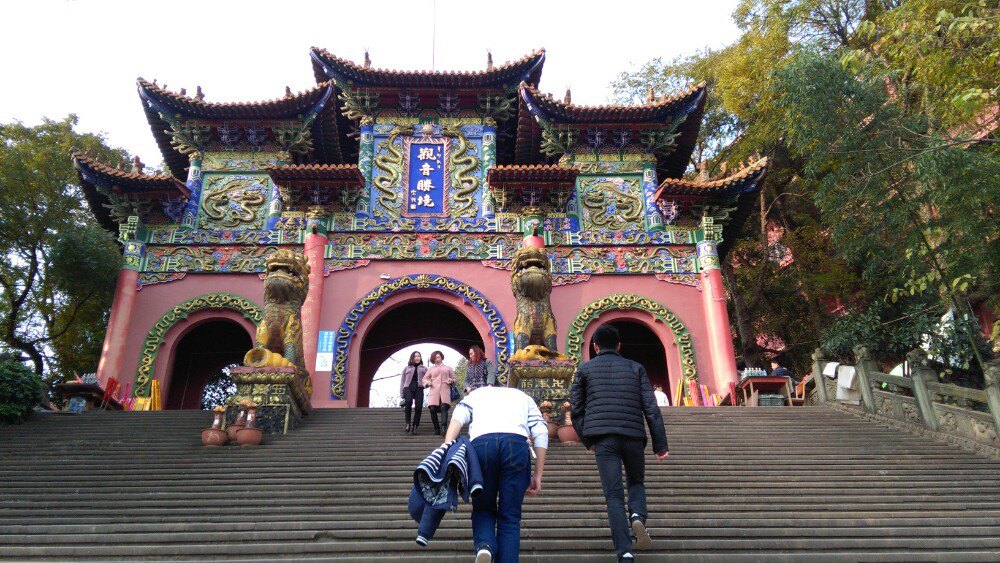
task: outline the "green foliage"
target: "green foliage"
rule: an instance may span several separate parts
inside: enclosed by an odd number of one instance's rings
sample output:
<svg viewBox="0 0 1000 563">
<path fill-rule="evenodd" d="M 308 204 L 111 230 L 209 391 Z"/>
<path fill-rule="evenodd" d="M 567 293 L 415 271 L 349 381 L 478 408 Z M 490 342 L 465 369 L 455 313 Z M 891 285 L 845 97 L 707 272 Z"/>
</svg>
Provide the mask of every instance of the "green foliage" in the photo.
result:
<svg viewBox="0 0 1000 563">
<path fill-rule="evenodd" d="M 43 386 L 39 376 L 21 362 L 8 355 L 0 355 L 0 424 L 19 423 L 29 416 L 35 406 L 39 405 L 43 391 Z"/>
<path fill-rule="evenodd" d="M 795 367 L 809 364 L 807 353 L 821 338 L 842 353 L 849 338 L 857 338 L 890 356 L 915 342 L 914 331 L 931 331 L 934 323 L 884 324 L 918 304 L 968 315 L 970 301 L 977 303 L 996 295 L 1000 240 L 1000 186 L 995 136 L 983 137 L 999 120 L 996 71 L 1000 53 L 1000 7 L 980 0 L 742 0 L 733 14 L 742 37 L 722 50 L 700 52 L 665 63 L 658 58 L 632 73 L 624 73 L 611 85 L 618 100 L 639 102 L 650 84 L 661 93 L 694 81 L 707 80 L 710 93 L 707 118 L 693 159 L 706 161 L 714 178 L 721 174 L 721 164 L 761 153 L 770 159 L 761 204 L 732 245 L 723 268 L 733 295 L 729 305 L 743 356 L 749 365 L 761 365 L 766 357 L 781 351 Z M 835 320 L 821 304 L 836 295 L 852 314 L 824 331 Z M 950 331 L 972 345 L 974 332 L 961 325 Z M 962 362 L 963 352 L 941 355 Z M 791 263 L 778 260 L 783 253 L 791 256 Z"/>
<path fill-rule="evenodd" d="M 456 382 L 454 386 L 461 391 L 464 389 L 467 375 L 468 360 L 463 355 L 458 361 L 454 369 L 455 379 Z"/>
<path fill-rule="evenodd" d="M 218 406 L 225 406 L 227 400 L 236 394 L 237 388 L 230 376 L 230 370 L 242 364 L 237 363 L 224 367 L 211 375 L 202 392 L 200 407 L 203 410 L 211 410 Z"/>
<path fill-rule="evenodd" d="M 109 148 L 101 136 L 76 132 L 77 118 L 71 115 L 60 121 L 45 120 L 37 126 L 27 126 L 19 122 L 0 125 L 0 253 L 7 258 L 0 261 L 0 342 L 27 355 L 37 374 L 62 372 L 66 377 L 73 372 L 93 371 L 96 367 L 114 285 L 114 277 L 120 258 L 110 236 L 100 231 L 83 199 L 77 175 L 69 157 L 71 149 L 89 150 L 92 155 L 112 164 L 126 160 L 125 151 Z"/>
</svg>

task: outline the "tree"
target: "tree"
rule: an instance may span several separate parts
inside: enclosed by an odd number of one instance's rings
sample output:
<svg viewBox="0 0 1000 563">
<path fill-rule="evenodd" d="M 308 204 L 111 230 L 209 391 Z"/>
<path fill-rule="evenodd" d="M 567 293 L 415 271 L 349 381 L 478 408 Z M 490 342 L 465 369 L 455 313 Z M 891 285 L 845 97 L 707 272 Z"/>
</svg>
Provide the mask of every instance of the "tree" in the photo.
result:
<svg viewBox="0 0 1000 563">
<path fill-rule="evenodd" d="M 995 141 L 985 133 L 995 129 L 998 117 L 995 69 L 1000 53 L 1000 10 L 990 3 L 956 0 L 742 0 L 733 16 L 742 33 L 737 41 L 721 50 L 702 51 L 666 64 L 657 59 L 633 73 L 623 73 L 612 87 L 619 100 L 639 101 L 639 94 L 650 87 L 663 92 L 685 82 L 706 80 L 710 95 L 695 161 L 706 161 L 713 176 L 720 176 L 722 163 L 761 153 L 769 158 L 769 171 L 756 213 L 731 245 L 722 270 L 733 293 L 729 306 L 744 359 L 752 365 L 777 352 L 772 343 L 784 342 L 783 354 L 801 369 L 808 369 L 809 353 L 834 319 L 823 305 L 831 295 L 856 314 L 875 306 L 880 330 L 916 329 L 920 322 L 905 312 L 935 304 L 930 292 L 942 296 L 934 314 L 940 316 L 949 308 L 967 317 L 970 296 L 995 305 L 997 249 Z M 955 322 L 960 331 L 970 323 Z"/>
<path fill-rule="evenodd" d="M 234 396 L 237 390 L 236 384 L 232 380 L 230 376 L 230 370 L 234 367 L 240 366 L 242 364 L 236 363 L 224 367 L 215 373 L 211 375 L 202 392 L 200 407 L 203 410 L 211 410 L 218 406 L 224 406 L 228 398 Z"/>
<path fill-rule="evenodd" d="M 0 354 L 0 424 L 15 423 L 23 421 L 40 402 L 42 397 L 43 387 L 40 378 L 28 368 L 16 357 L 9 354 Z"/>
<path fill-rule="evenodd" d="M 26 355 L 36 374 L 60 372 L 64 375 L 96 369 L 120 258 L 116 244 L 111 236 L 98 227 L 85 203 L 69 156 L 71 149 L 89 150 L 94 156 L 108 162 L 122 162 L 129 156 L 124 151 L 110 148 L 101 136 L 76 132 L 77 116 L 71 115 L 60 121 L 45 120 L 38 126 L 27 126 L 19 122 L 0 124 L 0 249 L 6 260 L 0 260 L 0 343 Z"/>
</svg>

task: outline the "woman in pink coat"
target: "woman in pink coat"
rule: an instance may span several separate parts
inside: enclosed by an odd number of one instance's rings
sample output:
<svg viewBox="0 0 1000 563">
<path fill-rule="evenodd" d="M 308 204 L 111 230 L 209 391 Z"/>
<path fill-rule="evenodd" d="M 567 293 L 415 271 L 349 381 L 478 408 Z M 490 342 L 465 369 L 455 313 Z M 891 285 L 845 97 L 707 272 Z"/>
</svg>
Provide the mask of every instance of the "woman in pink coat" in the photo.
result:
<svg viewBox="0 0 1000 563">
<path fill-rule="evenodd" d="M 428 406 L 436 435 L 441 434 L 442 425 L 439 424 L 438 413 L 441 413 L 443 427 L 447 430 L 448 422 L 448 413 L 451 403 L 451 387 L 455 380 L 454 372 L 450 367 L 443 365 L 443 353 L 435 350 L 430 357 L 431 367 L 427 369 L 422 380 L 424 387 L 430 389 L 428 397 Z"/>
</svg>

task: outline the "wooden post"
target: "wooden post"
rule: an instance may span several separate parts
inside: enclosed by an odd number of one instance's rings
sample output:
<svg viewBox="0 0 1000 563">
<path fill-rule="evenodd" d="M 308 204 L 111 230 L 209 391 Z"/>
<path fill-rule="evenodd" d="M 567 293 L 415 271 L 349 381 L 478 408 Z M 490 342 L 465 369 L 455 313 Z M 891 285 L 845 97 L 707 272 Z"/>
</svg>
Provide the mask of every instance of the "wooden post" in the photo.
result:
<svg viewBox="0 0 1000 563">
<path fill-rule="evenodd" d="M 986 385 L 984 390 L 986 394 L 988 407 L 993 419 L 996 431 L 1000 435 L 1000 359 L 994 359 L 987 362 L 984 371 Z"/>
<path fill-rule="evenodd" d="M 813 377 L 817 395 L 817 400 L 818 404 L 828 403 L 829 399 L 826 387 L 825 377 L 823 373 L 823 352 L 822 348 L 816 348 L 812 355 L 813 363 Z"/>
<path fill-rule="evenodd" d="M 875 363 L 870 359 L 869 353 L 866 347 L 862 345 L 855 345 L 854 350 L 856 361 L 856 377 L 859 379 L 858 384 L 862 397 L 863 408 L 870 413 L 877 414 L 877 409 L 874 400 L 873 391 L 869 374 L 876 371 Z"/>
<path fill-rule="evenodd" d="M 922 418 L 926 426 L 934 431 L 938 430 L 938 422 L 932 399 L 927 386 L 928 380 L 937 381 L 937 374 L 925 365 L 925 355 L 918 350 L 913 350 L 907 356 L 907 360 L 910 365 L 914 396 Z"/>
</svg>

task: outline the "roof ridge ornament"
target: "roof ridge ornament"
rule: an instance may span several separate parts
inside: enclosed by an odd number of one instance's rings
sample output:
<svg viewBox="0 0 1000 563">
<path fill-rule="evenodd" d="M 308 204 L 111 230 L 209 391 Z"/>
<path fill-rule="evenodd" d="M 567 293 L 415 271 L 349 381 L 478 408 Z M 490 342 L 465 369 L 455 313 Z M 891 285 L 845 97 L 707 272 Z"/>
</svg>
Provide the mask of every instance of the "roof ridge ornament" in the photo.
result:
<svg viewBox="0 0 1000 563">
<path fill-rule="evenodd" d="M 487 53 L 487 61 L 486 70 L 488 71 L 492 71 L 494 67 L 494 64 L 492 54 L 490 50 L 488 50 Z"/>
</svg>

